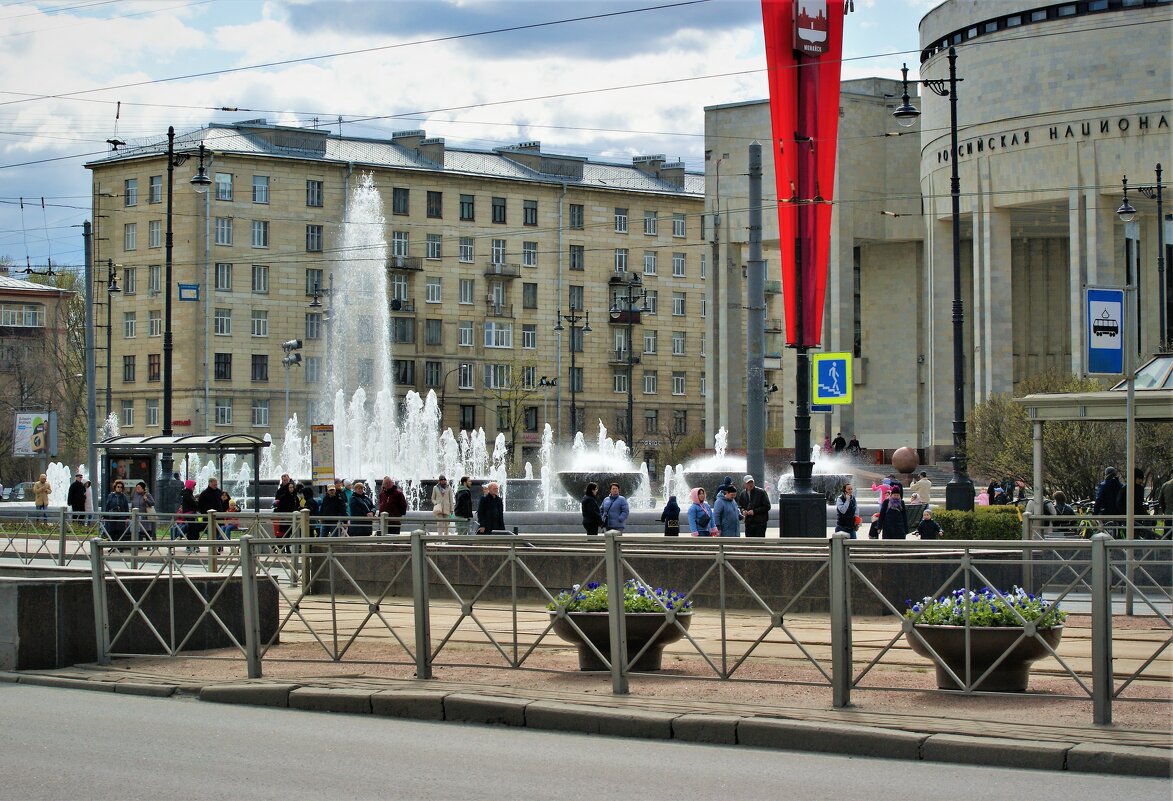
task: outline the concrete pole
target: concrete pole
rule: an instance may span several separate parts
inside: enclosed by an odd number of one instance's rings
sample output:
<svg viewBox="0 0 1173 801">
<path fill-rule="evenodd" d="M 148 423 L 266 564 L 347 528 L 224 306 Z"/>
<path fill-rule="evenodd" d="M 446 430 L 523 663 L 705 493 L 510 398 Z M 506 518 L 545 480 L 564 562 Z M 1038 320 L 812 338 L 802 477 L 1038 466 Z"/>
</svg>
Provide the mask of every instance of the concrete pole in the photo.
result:
<svg viewBox="0 0 1173 801">
<path fill-rule="evenodd" d="M 746 366 L 747 408 L 746 442 L 747 448 L 747 473 L 753 476 L 758 486 L 765 486 L 764 450 L 765 446 L 764 338 L 765 314 L 765 283 L 762 256 L 762 158 L 760 142 L 754 141 L 749 146 L 749 183 L 749 217 L 747 279 L 747 360 Z"/>
<path fill-rule="evenodd" d="M 88 220 L 83 225 L 85 298 L 85 369 L 87 416 L 87 466 L 92 487 L 96 500 L 102 485 L 98 479 L 98 462 L 95 444 L 97 436 L 96 407 L 96 367 L 94 325 L 94 271 L 91 224 Z"/>
</svg>

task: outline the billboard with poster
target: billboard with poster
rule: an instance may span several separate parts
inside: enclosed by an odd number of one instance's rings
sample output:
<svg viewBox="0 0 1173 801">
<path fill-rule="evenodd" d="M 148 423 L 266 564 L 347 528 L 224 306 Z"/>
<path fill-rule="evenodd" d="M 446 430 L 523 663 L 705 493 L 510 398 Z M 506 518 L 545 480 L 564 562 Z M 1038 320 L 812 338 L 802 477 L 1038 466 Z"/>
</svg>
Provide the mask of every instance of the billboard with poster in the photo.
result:
<svg viewBox="0 0 1173 801">
<path fill-rule="evenodd" d="M 334 429 L 332 425 L 323 424 L 311 425 L 311 446 L 312 480 L 315 485 L 327 485 L 332 483 L 335 476 L 334 451 Z"/>
<path fill-rule="evenodd" d="M 20 412 L 15 415 L 15 420 L 13 444 L 13 455 L 17 457 L 35 457 L 47 455 L 49 440 L 49 416 L 47 412 Z"/>
</svg>

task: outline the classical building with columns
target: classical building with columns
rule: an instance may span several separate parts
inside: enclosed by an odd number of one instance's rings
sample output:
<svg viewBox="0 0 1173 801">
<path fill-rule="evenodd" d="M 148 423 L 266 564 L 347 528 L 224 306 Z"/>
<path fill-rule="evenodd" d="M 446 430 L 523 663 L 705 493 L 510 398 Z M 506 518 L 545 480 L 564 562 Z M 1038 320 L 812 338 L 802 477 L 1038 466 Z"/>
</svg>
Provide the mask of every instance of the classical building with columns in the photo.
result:
<svg viewBox="0 0 1173 801">
<path fill-rule="evenodd" d="M 1168 307 L 1169 270 L 1162 294 L 1158 277 L 1158 225 L 1165 224 L 1166 266 L 1173 236 L 1169 213 L 1159 222 L 1155 202 L 1134 188 L 1155 185 L 1157 163 L 1171 166 L 1171 3 L 1154 0 L 1109 0 L 1062 3 L 947 0 L 922 18 L 919 75 L 926 79 L 947 79 L 947 49 L 957 51 L 958 152 L 950 152 L 949 100 L 910 82 L 908 91 L 922 115 L 914 128 L 901 129 L 891 113 L 902 101 L 902 82 L 876 78 L 842 83 L 837 179 L 822 350 L 853 353 L 855 403 L 812 419 L 812 439 L 856 432 L 865 448 L 921 447 L 933 461 L 948 456 L 952 441 L 953 395 L 951 159 L 957 158 L 960 178 L 961 294 L 964 306 L 966 409 L 992 393 L 1009 393 L 1026 377 L 1048 369 L 1085 373 L 1083 288 L 1136 284 L 1139 312 L 1131 327 L 1140 356 L 1158 349 L 1161 298 Z M 721 425 L 730 430 L 730 447 L 744 446 L 745 357 L 743 268 L 748 258 L 746 148 L 755 138 L 764 145 L 764 248 L 769 280 L 780 277 L 768 102 L 763 101 L 706 108 L 706 194 L 707 236 L 716 254 L 709 284 L 712 338 L 723 346 L 710 349 L 705 370 L 718 378 L 705 410 L 709 437 Z M 794 354 L 782 347 L 780 325 L 767 323 L 767 383 L 780 386 L 768 404 L 770 439 L 793 444 Z M 1126 174 L 1138 216 L 1127 224 L 1117 218 Z M 767 319 L 784 317 L 781 295 L 767 292 Z"/>
</svg>

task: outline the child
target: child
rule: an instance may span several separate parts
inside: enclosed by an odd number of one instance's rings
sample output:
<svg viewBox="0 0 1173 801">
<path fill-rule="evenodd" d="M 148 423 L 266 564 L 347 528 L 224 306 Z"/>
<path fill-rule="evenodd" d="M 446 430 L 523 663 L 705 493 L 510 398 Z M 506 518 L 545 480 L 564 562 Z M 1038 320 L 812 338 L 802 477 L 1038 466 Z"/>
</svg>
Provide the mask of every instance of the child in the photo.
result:
<svg viewBox="0 0 1173 801">
<path fill-rule="evenodd" d="M 234 517 L 226 517 L 221 520 L 223 524 L 222 529 L 224 539 L 232 539 L 232 533 L 239 529 L 239 519 Z M 239 513 L 238 503 L 233 499 L 228 500 L 227 514 Z"/>
<path fill-rule="evenodd" d="M 929 509 L 925 509 L 922 515 L 922 519 L 918 525 L 916 530 L 921 540 L 933 540 L 939 538 L 941 531 L 941 527 L 932 517 L 932 513 Z"/>
</svg>

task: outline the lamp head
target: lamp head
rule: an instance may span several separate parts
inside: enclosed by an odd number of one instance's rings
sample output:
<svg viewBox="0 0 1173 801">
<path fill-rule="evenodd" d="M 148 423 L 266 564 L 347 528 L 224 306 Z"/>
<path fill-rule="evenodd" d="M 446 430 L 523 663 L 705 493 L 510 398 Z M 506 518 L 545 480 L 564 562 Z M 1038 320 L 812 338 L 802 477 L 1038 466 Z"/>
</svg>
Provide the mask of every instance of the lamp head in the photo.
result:
<svg viewBox="0 0 1173 801">
<path fill-rule="evenodd" d="M 1121 221 L 1126 223 L 1132 221 L 1136 215 L 1136 210 L 1129 201 L 1127 193 L 1128 191 L 1127 177 L 1125 175 L 1122 180 L 1123 190 L 1123 198 L 1121 206 L 1117 209 L 1116 214 Z"/>
<path fill-rule="evenodd" d="M 902 103 L 893 113 L 899 126 L 907 128 L 912 126 L 920 115 L 919 110 L 911 104 L 908 92 L 908 78 L 907 80 L 908 69 L 906 63 L 902 67 L 902 78 L 903 88 Z"/>
<path fill-rule="evenodd" d="M 198 153 L 199 162 L 197 170 L 191 181 L 194 191 L 198 194 L 203 194 L 207 192 L 211 182 L 205 166 L 205 159 L 206 149 L 202 142 L 199 146 Z"/>
</svg>

